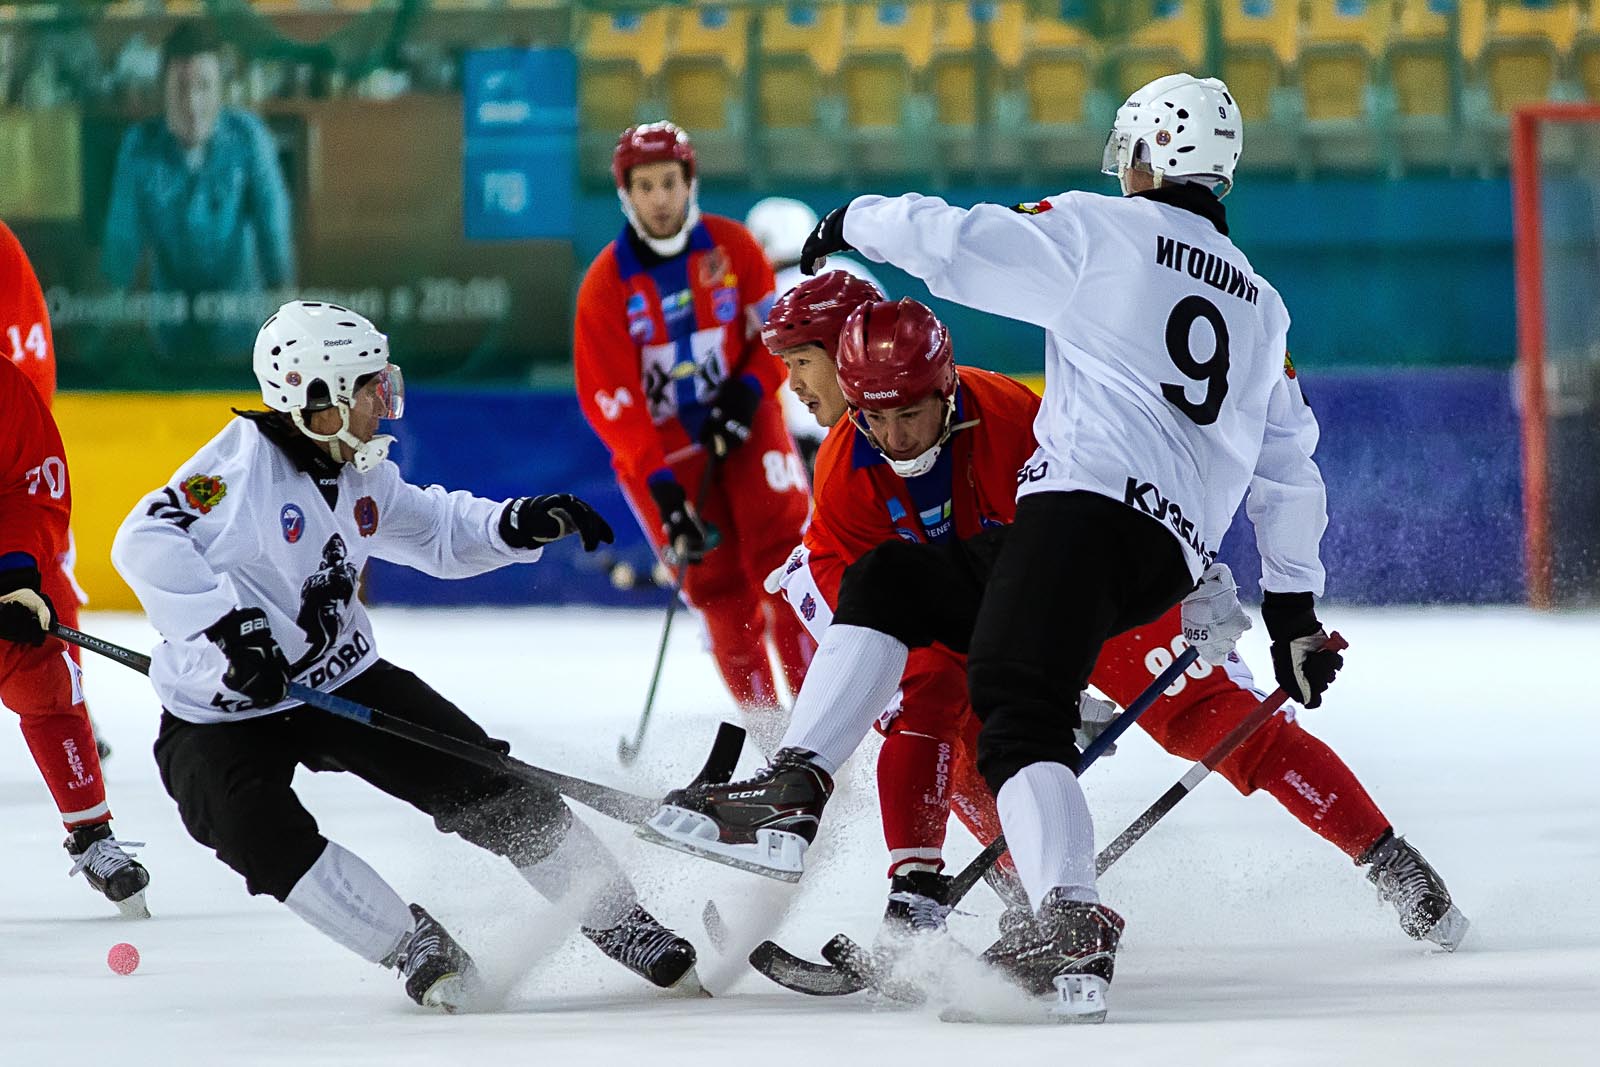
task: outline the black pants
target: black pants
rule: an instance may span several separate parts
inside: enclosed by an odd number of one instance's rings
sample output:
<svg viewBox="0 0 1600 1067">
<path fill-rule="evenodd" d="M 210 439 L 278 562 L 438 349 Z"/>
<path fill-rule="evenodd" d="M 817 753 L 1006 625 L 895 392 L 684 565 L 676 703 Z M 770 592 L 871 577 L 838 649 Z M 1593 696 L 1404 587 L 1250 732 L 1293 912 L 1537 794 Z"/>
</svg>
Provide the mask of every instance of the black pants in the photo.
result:
<svg viewBox="0 0 1600 1067">
<path fill-rule="evenodd" d="M 1109 498 L 1086 492 L 1030 494 L 1019 502 L 1015 523 L 959 542 L 928 545 L 894 541 L 880 545 L 846 569 L 833 622 L 872 628 L 919 648 L 936 642 L 967 655 L 970 700 L 982 723 L 978 749 L 978 767 L 995 793 L 1018 770 L 1034 762 L 1052 761 L 1076 768 L 1078 755 L 1071 730 L 1078 725 L 1078 701 L 1106 639 L 1157 618 L 1190 591 L 1194 583 L 1176 538 L 1155 520 Z"/>
<path fill-rule="evenodd" d="M 193 724 L 164 712 L 154 752 L 161 778 L 191 835 L 244 877 L 251 894 L 268 894 L 282 901 L 320 855 L 327 842 L 291 787 L 297 765 L 316 771 L 347 771 L 433 817 L 436 826 L 524 866 L 537 861 L 559 844 L 570 824 L 570 812 L 556 793 L 313 708 L 301 707 L 279 714 L 233 722 Z M 491 738 L 471 718 L 411 673 L 382 660 L 337 690 L 337 695 L 455 737 L 508 753 L 508 744 Z"/>
</svg>

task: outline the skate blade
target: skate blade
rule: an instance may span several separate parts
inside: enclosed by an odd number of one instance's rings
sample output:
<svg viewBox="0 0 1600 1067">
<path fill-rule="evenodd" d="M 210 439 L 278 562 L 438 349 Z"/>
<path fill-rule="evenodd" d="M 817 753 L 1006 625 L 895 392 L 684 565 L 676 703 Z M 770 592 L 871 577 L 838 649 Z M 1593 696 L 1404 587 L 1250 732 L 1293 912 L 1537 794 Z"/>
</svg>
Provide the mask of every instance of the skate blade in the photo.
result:
<svg viewBox="0 0 1600 1067">
<path fill-rule="evenodd" d="M 663 995 L 668 998 L 678 999 L 711 998 L 712 994 L 705 989 L 698 976 L 696 968 L 691 967 L 674 984 L 663 991 Z"/>
<path fill-rule="evenodd" d="M 146 902 L 145 891 L 142 889 L 122 900 L 114 902 L 122 917 L 128 919 L 148 919 L 152 917 Z"/>
<path fill-rule="evenodd" d="M 422 1007 L 440 1010 L 448 1014 L 456 1014 L 472 1010 L 477 992 L 475 985 L 468 975 L 457 972 L 444 975 L 433 983 L 423 995 Z"/>
<path fill-rule="evenodd" d="M 943 1022 L 973 1024 L 1034 1025 L 1078 1025 L 1103 1023 L 1107 1014 L 1105 996 L 1109 986 L 1104 980 L 1092 975 L 1069 975 L 1055 977 L 1057 992 L 1054 998 L 1030 998 L 1004 1004 L 997 1003 L 980 1008 L 968 1006 L 949 1006 L 941 1011 L 939 1017 Z"/>
<path fill-rule="evenodd" d="M 1469 930 L 1470 921 L 1452 904 L 1446 912 L 1424 936 L 1425 940 L 1432 942 L 1447 952 L 1454 952 L 1459 946 Z"/>
<path fill-rule="evenodd" d="M 808 843 L 797 834 L 773 830 L 759 830 L 755 844 L 730 844 L 719 841 L 715 822 L 705 815 L 671 805 L 663 805 L 651 818 L 637 828 L 636 836 L 646 841 L 784 882 L 798 882 L 803 872 L 803 858 Z"/>
</svg>

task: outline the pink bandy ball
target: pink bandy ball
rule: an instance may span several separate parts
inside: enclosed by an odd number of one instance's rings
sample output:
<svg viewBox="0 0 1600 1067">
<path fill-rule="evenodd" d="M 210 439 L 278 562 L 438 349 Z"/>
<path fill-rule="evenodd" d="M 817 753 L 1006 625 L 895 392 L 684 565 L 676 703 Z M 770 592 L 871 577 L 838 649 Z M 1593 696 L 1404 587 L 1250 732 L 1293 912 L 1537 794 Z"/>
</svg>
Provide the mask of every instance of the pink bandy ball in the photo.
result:
<svg viewBox="0 0 1600 1067">
<path fill-rule="evenodd" d="M 118 943 L 109 950 L 107 958 L 108 965 L 113 972 L 124 976 L 132 974 L 140 964 L 140 956 L 138 950 L 132 945 L 128 943 Z"/>
</svg>

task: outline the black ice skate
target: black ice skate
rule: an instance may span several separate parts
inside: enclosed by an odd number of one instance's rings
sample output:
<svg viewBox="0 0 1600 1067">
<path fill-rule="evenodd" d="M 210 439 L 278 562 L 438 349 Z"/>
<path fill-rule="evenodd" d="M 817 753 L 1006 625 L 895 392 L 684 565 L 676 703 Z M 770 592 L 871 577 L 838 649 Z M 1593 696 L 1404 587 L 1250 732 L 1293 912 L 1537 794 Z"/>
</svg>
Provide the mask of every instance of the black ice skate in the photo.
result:
<svg viewBox="0 0 1600 1067">
<path fill-rule="evenodd" d="M 416 1004 L 429 1008 L 439 1008 L 453 1013 L 467 1006 L 477 987 L 477 972 L 474 962 L 438 921 L 415 903 L 409 905 L 415 926 L 386 964 L 394 967 L 405 980 L 405 991 Z"/>
<path fill-rule="evenodd" d="M 1437 873 L 1418 851 L 1402 837 L 1396 837 L 1390 829 L 1357 862 L 1371 865 L 1366 876 L 1377 888 L 1380 897 L 1395 906 L 1403 932 L 1414 939 L 1431 941 L 1447 951 L 1454 951 L 1462 941 L 1470 925 L 1468 920 L 1454 905 L 1448 890 Z"/>
<path fill-rule="evenodd" d="M 1123 919 L 1105 905 L 1068 900 L 1058 888 L 1046 896 L 1033 924 L 1015 924 L 983 954 L 983 960 L 1031 995 L 1053 997 L 1047 1012 L 1052 1019 L 1063 1022 L 1102 1022 L 1106 1013 L 1106 994 L 1113 976 L 1116 951 L 1124 925 Z"/>
<path fill-rule="evenodd" d="M 903 943 L 918 936 L 944 934 L 947 930 L 946 920 L 953 907 L 947 902 L 952 878 L 932 871 L 915 870 L 892 878 L 889 897 L 879 936 L 879 944 L 893 948 L 896 942 Z"/>
<path fill-rule="evenodd" d="M 117 906 L 125 918 L 150 918 L 144 891 L 149 882 L 149 873 L 126 849 L 144 847 L 142 842 L 119 842 L 114 836 L 108 822 L 72 829 L 64 845 L 74 863 L 68 876 L 82 872 L 91 887 Z"/>
<path fill-rule="evenodd" d="M 605 930 L 583 927 L 583 934 L 606 955 L 658 987 L 668 989 L 681 988 L 683 992 L 697 993 L 701 991 L 693 971 L 697 954 L 691 943 L 663 925 L 636 903 L 628 916 L 615 926 Z"/>
<path fill-rule="evenodd" d="M 697 783 L 668 794 L 657 811 L 638 831 L 640 838 L 779 880 L 797 882 L 803 871 L 803 856 L 816 834 L 822 812 L 833 786 L 831 777 L 810 761 L 811 752 L 792 748 L 779 751 L 770 766 L 749 779 L 728 783 Z"/>
</svg>

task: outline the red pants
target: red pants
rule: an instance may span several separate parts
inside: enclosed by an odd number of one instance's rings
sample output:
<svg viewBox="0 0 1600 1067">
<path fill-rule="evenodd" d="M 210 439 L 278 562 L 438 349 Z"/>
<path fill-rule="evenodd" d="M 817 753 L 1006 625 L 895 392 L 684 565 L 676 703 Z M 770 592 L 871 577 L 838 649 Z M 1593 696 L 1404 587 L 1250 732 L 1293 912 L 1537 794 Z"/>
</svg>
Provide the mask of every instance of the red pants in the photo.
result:
<svg viewBox="0 0 1600 1067">
<path fill-rule="evenodd" d="M 21 730 L 67 828 L 108 821 L 110 817 L 101 770 L 73 653 L 64 642 L 50 637 L 38 649 L 0 641 L 0 701 L 19 715 Z M 56 607 L 60 621 L 75 628 L 78 620 L 77 593 L 63 572 L 57 568 L 45 576 L 44 591 Z"/>
<path fill-rule="evenodd" d="M 963 657 L 936 648 L 950 667 L 927 667 L 927 658 L 917 660 L 920 670 L 940 672 L 941 685 L 906 683 L 909 692 L 944 692 L 947 699 L 914 701 L 885 717 L 878 775 L 885 834 L 891 857 L 890 873 L 913 864 L 940 868 L 948 814 L 953 813 L 985 844 L 1001 832 L 994 800 L 975 767 L 977 720 L 968 706 Z M 1256 730 L 1217 770 L 1243 794 L 1264 789 L 1309 828 L 1357 860 L 1390 824 L 1337 753 L 1295 723 L 1291 709 L 1276 715 Z M 1223 668 L 1196 663 L 1138 721 L 1167 752 L 1197 761 L 1240 722 L 1262 699 L 1242 661 Z M 1090 682 L 1125 708 L 1184 649 L 1177 607 L 1162 618 L 1105 644 Z"/>
<path fill-rule="evenodd" d="M 686 601 L 702 614 L 709 636 L 711 649 L 727 687 L 742 709 L 773 709 L 780 704 L 765 640 L 771 637 L 791 693 L 797 692 L 816 646 L 786 602 L 763 591 L 765 576 L 783 563 L 800 539 L 809 509 L 809 488 L 803 464 L 783 423 L 779 402 L 769 397 L 760 403 L 749 440 L 720 462 L 704 498 L 696 505 L 701 518 L 720 532 L 721 544 L 688 570 L 684 588 Z M 621 483 L 643 530 L 659 554 L 666 545 L 658 511 L 645 481 L 625 478 Z M 700 450 L 669 464 L 694 505 L 708 459 Z"/>
</svg>

